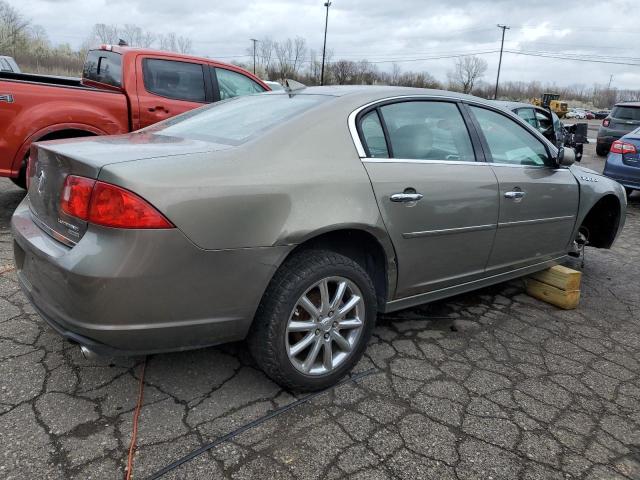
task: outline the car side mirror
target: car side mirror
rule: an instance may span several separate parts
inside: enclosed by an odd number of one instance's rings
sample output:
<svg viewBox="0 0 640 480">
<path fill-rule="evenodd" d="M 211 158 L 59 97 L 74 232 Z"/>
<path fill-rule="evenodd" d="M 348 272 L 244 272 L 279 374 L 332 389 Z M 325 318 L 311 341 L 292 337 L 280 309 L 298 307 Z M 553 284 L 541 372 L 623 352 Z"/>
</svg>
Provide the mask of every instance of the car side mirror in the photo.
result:
<svg viewBox="0 0 640 480">
<path fill-rule="evenodd" d="M 576 160 L 576 156 L 575 152 L 572 148 L 566 147 L 560 147 L 557 154 L 556 158 L 556 162 L 558 166 L 565 166 L 567 167 L 572 165 Z"/>
</svg>

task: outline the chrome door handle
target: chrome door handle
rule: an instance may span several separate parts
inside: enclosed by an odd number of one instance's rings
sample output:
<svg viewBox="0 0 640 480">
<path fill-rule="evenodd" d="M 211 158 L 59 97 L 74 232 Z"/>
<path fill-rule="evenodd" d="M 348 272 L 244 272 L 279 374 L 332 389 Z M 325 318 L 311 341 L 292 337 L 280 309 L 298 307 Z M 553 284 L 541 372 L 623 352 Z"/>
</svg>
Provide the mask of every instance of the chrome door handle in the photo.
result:
<svg viewBox="0 0 640 480">
<path fill-rule="evenodd" d="M 419 200 L 423 198 L 423 195 L 419 193 L 398 193 L 391 195 L 390 200 L 393 202 L 414 202 Z"/>
<path fill-rule="evenodd" d="M 526 194 L 526 192 L 520 191 L 508 191 L 510 192 L 505 192 L 504 197 L 508 199 L 522 199 Z"/>
</svg>

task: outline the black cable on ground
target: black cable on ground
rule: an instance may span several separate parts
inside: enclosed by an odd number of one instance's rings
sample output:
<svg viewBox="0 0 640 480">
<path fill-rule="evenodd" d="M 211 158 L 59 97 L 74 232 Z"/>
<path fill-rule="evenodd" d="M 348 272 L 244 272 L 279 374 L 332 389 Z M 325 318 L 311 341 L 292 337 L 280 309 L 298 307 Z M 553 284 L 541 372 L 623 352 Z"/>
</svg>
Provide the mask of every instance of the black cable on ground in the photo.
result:
<svg viewBox="0 0 640 480">
<path fill-rule="evenodd" d="M 374 368 L 352 375 L 332 386 L 314 393 L 308 395 L 291 403 L 274 410 L 267 414 L 249 423 L 244 425 L 233 431 L 209 443 L 202 446 L 151 475 L 147 480 L 155 480 L 193 459 L 205 452 L 223 443 L 232 439 L 240 434 L 305 403 L 337 387 L 350 382 L 355 382 L 375 372 L 376 368 Z"/>
</svg>

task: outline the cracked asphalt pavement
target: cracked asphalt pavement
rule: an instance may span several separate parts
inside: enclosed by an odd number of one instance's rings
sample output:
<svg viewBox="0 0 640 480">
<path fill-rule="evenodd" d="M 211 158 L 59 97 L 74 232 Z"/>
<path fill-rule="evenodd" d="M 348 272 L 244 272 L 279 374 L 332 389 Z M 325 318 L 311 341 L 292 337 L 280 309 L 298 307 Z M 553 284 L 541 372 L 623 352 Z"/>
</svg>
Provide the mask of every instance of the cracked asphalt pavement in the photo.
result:
<svg viewBox="0 0 640 480">
<path fill-rule="evenodd" d="M 371 343 L 356 372 L 374 369 L 372 374 L 342 385 L 224 442 L 167 474 L 164 478 L 395 479 L 640 479 L 640 194 L 635 193 L 630 202 L 625 230 L 612 251 L 588 249 L 579 308 L 566 312 L 526 296 L 521 280 L 509 282 L 439 302 L 380 317 Z M 143 358 L 84 359 L 78 348 L 64 341 L 39 318 L 20 291 L 14 274 L 9 219 L 23 193 L 4 178 L 0 185 L 0 478 L 38 478 L 121 479 L 124 475 Z M 144 478 L 191 451 L 302 396 L 279 388 L 257 370 L 243 343 L 189 352 L 148 357 L 133 477 Z M 593 156 L 593 145 L 587 146 L 584 164 L 600 171 L 604 161 Z"/>
</svg>

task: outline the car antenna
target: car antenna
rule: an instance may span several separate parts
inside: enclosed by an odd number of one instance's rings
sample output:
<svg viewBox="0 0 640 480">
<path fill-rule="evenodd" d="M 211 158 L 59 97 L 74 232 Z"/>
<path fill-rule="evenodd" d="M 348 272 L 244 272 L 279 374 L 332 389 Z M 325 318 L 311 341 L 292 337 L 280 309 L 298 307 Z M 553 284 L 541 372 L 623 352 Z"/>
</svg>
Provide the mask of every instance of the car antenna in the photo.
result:
<svg viewBox="0 0 640 480">
<path fill-rule="evenodd" d="M 287 93 L 291 94 L 300 90 L 307 88 L 307 86 L 297 81 L 289 79 L 285 79 L 284 84 L 284 88 Z"/>
<path fill-rule="evenodd" d="M 121 39 L 119 39 L 118 46 L 128 46 L 128 44 L 125 40 Z"/>
</svg>

